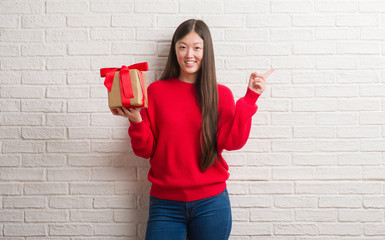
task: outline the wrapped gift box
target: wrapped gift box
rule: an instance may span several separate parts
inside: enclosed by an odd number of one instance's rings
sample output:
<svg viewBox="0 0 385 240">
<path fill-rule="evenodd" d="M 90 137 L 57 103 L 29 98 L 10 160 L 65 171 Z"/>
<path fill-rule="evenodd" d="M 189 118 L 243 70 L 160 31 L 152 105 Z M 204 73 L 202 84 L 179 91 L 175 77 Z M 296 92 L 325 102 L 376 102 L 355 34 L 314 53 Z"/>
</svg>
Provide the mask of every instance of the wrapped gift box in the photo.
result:
<svg viewBox="0 0 385 240">
<path fill-rule="evenodd" d="M 104 84 L 108 90 L 108 101 L 110 109 L 115 109 L 120 107 L 135 108 L 147 108 L 148 106 L 147 96 L 146 79 L 146 75 L 141 71 L 148 71 L 148 63 L 139 63 L 127 67 L 123 66 L 120 68 L 104 68 L 100 69 L 101 77 L 105 77 L 105 81 Z"/>
</svg>

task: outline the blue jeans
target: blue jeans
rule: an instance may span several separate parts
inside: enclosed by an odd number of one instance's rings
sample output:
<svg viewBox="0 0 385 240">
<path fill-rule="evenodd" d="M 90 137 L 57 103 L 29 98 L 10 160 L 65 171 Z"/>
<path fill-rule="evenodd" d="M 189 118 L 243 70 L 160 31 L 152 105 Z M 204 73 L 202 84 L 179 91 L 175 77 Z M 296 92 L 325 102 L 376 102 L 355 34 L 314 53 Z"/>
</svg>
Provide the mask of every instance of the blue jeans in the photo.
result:
<svg viewBox="0 0 385 240">
<path fill-rule="evenodd" d="M 146 240 L 228 240 L 230 233 L 232 224 L 231 207 L 227 189 L 221 193 L 212 197 L 195 201 L 188 202 L 165 200 L 150 196 L 149 218 L 147 223 Z"/>
</svg>

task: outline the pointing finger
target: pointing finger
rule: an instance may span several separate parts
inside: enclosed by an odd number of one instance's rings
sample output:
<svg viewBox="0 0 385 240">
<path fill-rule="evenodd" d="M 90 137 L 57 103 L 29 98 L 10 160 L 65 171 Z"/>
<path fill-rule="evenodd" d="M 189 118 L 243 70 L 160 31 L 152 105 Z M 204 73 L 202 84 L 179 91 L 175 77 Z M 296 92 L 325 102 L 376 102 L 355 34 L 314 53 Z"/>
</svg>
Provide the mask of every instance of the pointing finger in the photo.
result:
<svg viewBox="0 0 385 240">
<path fill-rule="evenodd" d="M 265 78 L 269 76 L 271 73 L 275 71 L 275 69 L 271 69 L 268 71 L 264 74 L 262 74 L 266 77 Z"/>
</svg>

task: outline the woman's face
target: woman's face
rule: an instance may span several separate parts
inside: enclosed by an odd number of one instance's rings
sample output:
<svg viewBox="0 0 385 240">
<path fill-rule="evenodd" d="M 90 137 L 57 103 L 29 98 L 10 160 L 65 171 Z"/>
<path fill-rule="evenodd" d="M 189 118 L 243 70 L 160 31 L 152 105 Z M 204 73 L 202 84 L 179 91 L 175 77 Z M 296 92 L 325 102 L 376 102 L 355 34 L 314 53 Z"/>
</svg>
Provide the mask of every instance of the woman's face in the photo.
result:
<svg viewBox="0 0 385 240">
<path fill-rule="evenodd" d="M 177 59 L 180 67 L 180 78 L 189 79 L 196 79 L 196 76 L 201 67 L 201 64 L 203 56 L 203 52 L 204 42 L 202 38 L 194 31 L 192 31 L 176 43 L 175 47 Z"/>
</svg>

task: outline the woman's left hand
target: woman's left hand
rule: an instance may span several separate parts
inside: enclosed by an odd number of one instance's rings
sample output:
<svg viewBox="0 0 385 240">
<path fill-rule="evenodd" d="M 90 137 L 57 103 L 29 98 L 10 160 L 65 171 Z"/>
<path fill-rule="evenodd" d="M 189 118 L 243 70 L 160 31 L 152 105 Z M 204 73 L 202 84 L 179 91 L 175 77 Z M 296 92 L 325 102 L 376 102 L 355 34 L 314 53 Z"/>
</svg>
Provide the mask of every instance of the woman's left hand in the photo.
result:
<svg viewBox="0 0 385 240">
<path fill-rule="evenodd" d="M 262 94 L 266 87 L 266 79 L 271 73 L 275 71 L 275 69 L 272 69 L 263 74 L 259 74 L 256 72 L 252 73 L 249 80 L 249 84 L 248 87 L 252 90 L 259 94 Z"/>
</svg>

